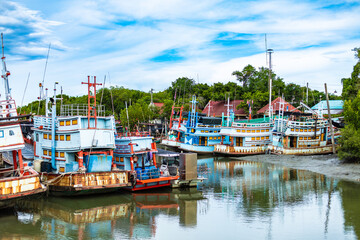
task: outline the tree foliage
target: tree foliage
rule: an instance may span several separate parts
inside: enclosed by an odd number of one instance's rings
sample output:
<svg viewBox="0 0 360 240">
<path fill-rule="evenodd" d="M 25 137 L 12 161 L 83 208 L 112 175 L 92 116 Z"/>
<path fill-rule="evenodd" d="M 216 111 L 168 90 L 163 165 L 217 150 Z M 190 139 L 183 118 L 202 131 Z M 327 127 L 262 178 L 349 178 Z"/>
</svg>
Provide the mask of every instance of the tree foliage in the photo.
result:
<svg viewBox="0 0 360 240">
<path fill-rule="evenodd" d="M 360 162 L 360 93 L 359 89 L 360 79 L 359 80 L 360 72 L 360 49 L 358 48 L 354 49 L 356 52 L 355 56 L 357 57 L 358 61 L 354 67 L 350 78 L 342 79 L 343 87 L 343 92 L 342 96 L 345 101 L 344 106 L 344 118 L 346 123 L 345 127 L 342 131 L 342 136 L 340 140 L 340 146 L 338 154 L 341 159 L 347 162 Z"/>
<path fill-rule="evenodd" d="M 121 86 L 113 86 L 98 90 L 97 95 L 97 104 L 105 105 L 106 115 L 114 115 L 116 119 L 121 121 L 124 126 L 129 126 L 132 130 L 142 122 L 147 122 L 156 118 L 170 118 L 171 110 L 172 106 L 184 106 L 184 111 L 190 111 L 190 103 L 192 95 L 196 95 L 198 102 L 198 109 L 203 109 L 210 100 L 215 101 L 226 100 L 229 96 L 230 100 L 236 99 L 245 100 L 239 107 L 248 110 L 247 100 L 253 100 L 253 114 L 268 103 L 269 99 L 269 69 L 262 67 L 257 69 L 251 65 L 247 65 L 240 71 L 235 71 L 231 74 L 235 76 L 239 83 L 230 81 L 226 83 L 220 82 L 211 84 L 205 83 L 196 83 L 195 80 L 187 77 L 180 77 L 173 81 L 167 89 L 153 94 L 153 102 L 165 103 L 162 109 L 149 109 L 151 98 L 150 92 L 128 89 Z M 285 100 L 296 106 L 304 99 L 306 88 L 293 83 L 285 84 L 284 80 L 271 71 L 272 85 L 272 100 L 279 96 L 284 96 Z M 39 101 L 35 101 L 21 108 L 22 113 L 45 114 L 45 105 L 44 101 L 40 101 L 40 108 L 38 108 Z M 87 104 L 87 95 L 74 97 L 62 95 L 62 104 Z M 309 89 L 309 106 L 314 105 L 322 99 L 326 99 L 324 93 Z M 128 107 L 129 121 L 127 120 L 125 108 L 126 103 Z M 57 111 L 60 112 L 60 102 L 58 100 Z M 336 99 L 336 95 L 330 95 L 330 99 Z"/>
</svg>

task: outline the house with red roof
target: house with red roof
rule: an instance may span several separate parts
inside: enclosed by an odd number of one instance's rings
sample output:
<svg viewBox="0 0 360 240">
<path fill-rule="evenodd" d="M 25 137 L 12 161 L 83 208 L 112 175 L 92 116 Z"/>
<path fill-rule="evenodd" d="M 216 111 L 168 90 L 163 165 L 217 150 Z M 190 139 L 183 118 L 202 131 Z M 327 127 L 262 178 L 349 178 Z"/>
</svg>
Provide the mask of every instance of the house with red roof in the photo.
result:
<svg viewBox="0 0 360 240">
<path fill-rule="evenodd" d="M 279 111 L 280 107 L 280 102 L 283 102 L 284 104 L 284 111 L 287 112 L 302 112 L 296 108 L 286 101 L 280 97 L 279 97 L 275 99 L 271 102 L 272 109 L 274 114 L 277 112 L 275 111 Z M 258 109 L 257 114 L 264 114 L 268 115 L 269 109 L 269 104 L 267 104 L 267 105 L 263 107 L 259 110 Z"/>
<path fill-rule="evenodd" d="M 227 101 L 223 100 L 224 101 L 214 101 L 210 100 L 205 107 L 202 112 L 204 114 L 217 117 L 221 117 L 223 112 L 226 116 L 227 110 Z M 247 116 L 247 114 L 244 109 L 240 108 L 241 109 L 236 109 L 236 107 L 244 100 L 233 100 L 229 102 L 230 108 L 231 109 L 233 109 L 235 116 L 236 117 L 243 117 Z"/>
<path fill-rule="evenodd" d="M 150 103 L 149 106 L 151 106 L 151 105 L 156 107 L 160 109 L 160 112 L 158 113 L 162 114 L 163 110 L 164 103 L 162 103 L 152 102 L 154 103 Z"/>
</svg>

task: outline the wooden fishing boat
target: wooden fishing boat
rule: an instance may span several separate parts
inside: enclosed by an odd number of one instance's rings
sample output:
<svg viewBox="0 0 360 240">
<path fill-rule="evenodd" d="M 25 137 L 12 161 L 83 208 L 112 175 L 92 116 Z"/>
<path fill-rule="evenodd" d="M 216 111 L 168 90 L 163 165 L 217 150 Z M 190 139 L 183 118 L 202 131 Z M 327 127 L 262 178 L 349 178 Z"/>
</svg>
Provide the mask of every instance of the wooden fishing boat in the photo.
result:
<svg viewBox="0 0 360 240">
<path fill-rule="evenodd" d="M 222 139 L 221 143 L 216 145 L 214 152 L 227 155 L 247 155 L 264 154 L 267 150 L 268 146 L 271 142 L 272 124 L 268 119 L 252 119 L 250 120 L 246 120 L 234 122 L 231 125 L 231 127 L 223 126 L 220 132 Z"/>
<path fill-rule="evenodd" d="M 186 125 L 186 129 L 184 143 L 181 143 L 179 149 L 190 152 L 203 153 L 213 153 L 214 149 L 214 145 L 219 144 L 221 141 L 220 131 L 221 127 L 221 118 L 200 116 L 196 111 L 196 105 L 197 101 L 194 95 L 191 102 L 192 104 L 192 109 L 189 113 L 188 120 Z"/>
<path fill-rule="evenodd" d="M 3 36 L 1 33 L 2 47 L 2 79 L 4 79 L 5 91 L 5 100 L 0 101 L 0 208 L 9 207 L 13 205 L 15 199 L 40 193 L 45 191 L 46 189 L 40 182 L 39 174 L 23 163 L 22 150 L 25 146 L 20 125 L 21 120 L 24 116 L 18 114 L 15 101 L 11 96 L 8 77 L 10 73 L 6 68 L 3 41 Z M 12 156 L 12 162 L 5 157 L 5 153 L 11 153 L 8 155 Z"/>
<path fill-rule="evenodd" d="M 222 127 L 220 133 L 222 138 L 220 143 L 215 145 L 214 152 L 220 154 L 236 156 L 262 154 L 266 152 L 268 146 L 271 142 L 272 123 L 269 118 L 265 118 L 251 119 L 251 112 L 249 116 L 250 119 L 246 120 L 235 121 L 233 109 L 230 109 L 229 99 L 228 98 L 227 111 L 227 115 L 222 114 Z"/>
<path fill-rule="evenodd" d="M 55 195 L 73 195 L 115 191 L 121 188 L 131 186 L 132 182 L 135 182 L 135 175 L 130 171 L 117 169 L 113 157 L 113 151 L 115 148 L 115 121 L 113 116 L 104 116 L 105 112 L 103 106 L 96 106 L 96 84 L 96 76 L 92 82 L 88 76 L 88 82 L 84 83 L 88 85 L 88 105 L 62 105 L 60 116 L 56 116 L 56 86 L 55 84 L 52 106 L 51 116 L 34 116 L 34 154 L 35 158 L 34 163 L 35 169 L 41 173 L 41 179 L 48 187 L 50 192 Z"/>
<path fill-rule="evenodd" d="M 274 129 L 272 136 L 272 144 L 270 148 L 271 152 L 276 154 L 295 155 L 308 155 L 325 154 L 332 153 L 332 146 L 327 140 L 328 130 L 329 124 L 326 119 L 320 119 L 308 117 L 304 119 L 297 118 L 299 119 L 293 118 L 292 120 L 288 119 L 276 119 Z"/>
</svg>

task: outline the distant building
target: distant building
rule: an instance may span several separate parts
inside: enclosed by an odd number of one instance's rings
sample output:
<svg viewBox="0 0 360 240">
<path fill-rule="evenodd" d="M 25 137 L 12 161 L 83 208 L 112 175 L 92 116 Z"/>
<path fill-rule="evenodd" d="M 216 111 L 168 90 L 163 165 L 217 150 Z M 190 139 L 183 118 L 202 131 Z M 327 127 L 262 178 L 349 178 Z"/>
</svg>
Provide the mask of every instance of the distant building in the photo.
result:
<svg viewBox="0 0 360 240">
<path fill-rule="evenodd" d="M 224 101 L 212 101 L 210 100 L 207 104 L 202 112 L 204 114 L 208 115 L 208 112 L 210 116 L 221 117 L 223 112 L 226 116 L 227 110 L 227 101 L 223 100 Z M 247 114 L 244 109 L 240 108 L 241 109 L 236 109 L 236 107 L 244 100 L 233 100 L 229 102 L 230 106 L 230 110 L 231 109 L 234 111 L 235 117 L 243 117 L 247 116 Z M 209 109 L 210 107 L 210 111 L 209 113 Z"/>
<path fill-rule="evenodd" d="M 162 114 L 163 113 L 163 109 L 164 103 L 160 103 L 155 102 L 151 103 L 148 105 L 151 107 L 156 107 L 160 109 L 159 113 Z"/>
<path fill-rule="evenodd" d="M 343 103 L 345 103 L 341 100 L 329 100 L 330 110 L 330 114 L 339 114 L 343 112 Z M 328 114 L 328 111 L 327 104 L 326 100 L 323 100 L 321 101 L 312 107 L 311 108 L 311 109 L 317 111 L 315 112 L 319 112 L 321 109 L 323 114 Z"/>
<path fill-rule="evenodd" d="M 297 109 L 289 103 L 280 97 L 274 99 L 271 103 L 273 114 L 276 114 L 277 110 L 278 112 L 280 108 L 280 102 L 283 102 L 284 104 L 284 111 L 287 112 L 301 112 L 301 111 Z M 263 114 L 268 115 L 269 109 L 269 104 L 268 104 L 262 108 L 256 112 L 258 113 L 256 114 Z"/>
</svg>

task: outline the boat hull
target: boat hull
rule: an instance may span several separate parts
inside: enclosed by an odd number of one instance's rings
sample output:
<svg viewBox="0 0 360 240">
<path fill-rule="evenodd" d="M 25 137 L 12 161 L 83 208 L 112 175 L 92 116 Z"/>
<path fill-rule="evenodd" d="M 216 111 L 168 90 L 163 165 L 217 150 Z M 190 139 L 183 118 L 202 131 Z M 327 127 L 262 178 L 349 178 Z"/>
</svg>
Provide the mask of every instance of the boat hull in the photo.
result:
<svg viewBox="0 0 360 240">
<path fill-rule="evenodd" d="M 233 147 L 226 145 L 215 145 L 214 150 L 215 153 L 220 154 L 236 156 L 256 155 L 259 154 L 265 154 L 268 148 L 267 146 L 259 146 L 253 147 L 249 146 L 241 147 Z"/>
<path fill-rule="evenodd" d="M 126 171 L 115 171 L 113 172 L 104 172 L 82 173 L 66 173 L 62 174 L 42 173 L 42 181 L 48 184 L 48 187 L 51 194 L 59 196 L 66 195 L 83 195 L 101 193 L 118 191 L 121 188 L 127 187 L 131 186 L 131 180 L 130 172 Z"/>
<path fill-rule="evenodd" d="M 302 148 L 290 148 L 276 147 L 272 146 L 271 151 L 274 154 L 293 155 L 319 155 L 332 153 L 332 147 L 331 145 L 327 145 L 325 146 L 321 146 Z"/>
<path fill-rule="evenodd" d="M 181 146 L 180 145 L 181 143 L 176 141 L 164 139 L 161 141 L 161 145 L 163 145 L 169 147 L 177 148 Z"/>
<path fill-rule="evenodd" d="M 125 188 L 128 190 L 133 191 L 139 191 L 157 188 L 170 187 L 171 187 L 174 182 L 175 181 L 180 177 L 178 176 L 171 176 L 167 177 L 163 177 L 145 180 L 140 180 L 138 179 L 135 185 L 129 188 Z"/>
<path fill-rule="evenodd" d="M 179 148 L 181 150 L 183 150 L 189 152 L 193 152 L 202 154 L 202 153 L 206 154 L 213 153 L 214 151 L 214 146 L 201 146 L 197 145 L 183 144 L 182 142 Z"/>
<path fill-rule="evenodd" d="M 46 191 L 46 187 L 41 184 L 39 176 L 34 170 L 30 169 L 25 171 L 24 175 L 20 177 L 13 177 L 5 178 L 0 180 L 0 208 L 10 207 L 13 205 L 13 201 L 21 198 L 41 193 Z"/>
</svg>

